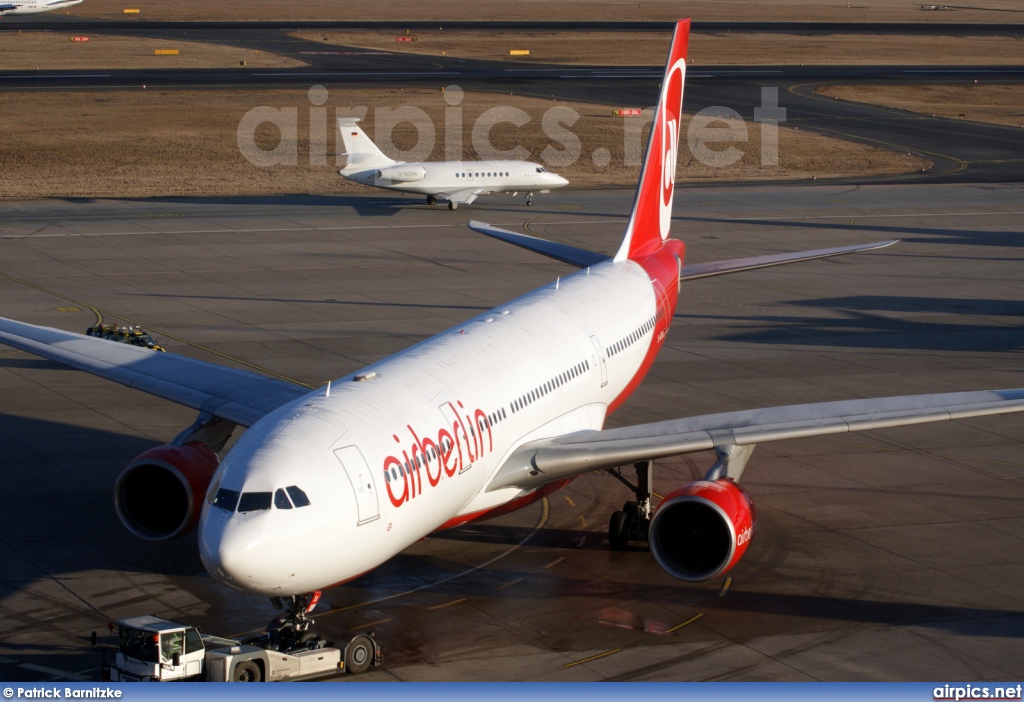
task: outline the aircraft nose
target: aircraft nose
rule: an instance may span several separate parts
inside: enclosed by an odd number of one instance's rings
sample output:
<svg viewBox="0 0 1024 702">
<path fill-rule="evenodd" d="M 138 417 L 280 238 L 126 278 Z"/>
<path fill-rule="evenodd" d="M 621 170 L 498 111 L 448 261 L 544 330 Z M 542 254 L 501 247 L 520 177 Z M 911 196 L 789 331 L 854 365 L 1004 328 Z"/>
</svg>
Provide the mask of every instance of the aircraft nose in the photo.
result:
<svg viewBox="0 0 1024 702">
<path fill-rule="evenodd" d="M 234 519 L 223 521 L 219 524 L 208 522 L 204 527 L 200 545 L 200 557 L 210 575 L 233 587 L 246 590 L 254 589 L 263 566 L 263 556 L 260 546 L 261 536 L 258 528 L 248 523 Z"/>
<path fill-rule="evenodd" d="M 559 187 L 568 185 L 569 181 L 565 178 L 559 175 L 553 173 L 553 177 L 555 182 Z"/>
</svg>

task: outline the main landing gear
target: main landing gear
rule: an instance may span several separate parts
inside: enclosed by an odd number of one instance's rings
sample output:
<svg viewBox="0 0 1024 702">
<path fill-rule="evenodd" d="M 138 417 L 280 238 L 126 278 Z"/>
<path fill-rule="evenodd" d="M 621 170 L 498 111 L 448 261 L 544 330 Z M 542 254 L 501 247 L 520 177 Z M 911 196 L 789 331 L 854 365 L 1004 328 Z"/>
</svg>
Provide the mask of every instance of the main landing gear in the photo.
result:
<svg viewBox="0 0 1024 702">
<path fill-rule="evenodd" d="M 653 461 L 634 463 L 637 478 L 635 485 L 623 476 L 620 469 L 611 469 L 609 473 L 632 490 L 635 495 L 635 501 L 626 502 L 621 510 L 613 512 L 609 525 L 608 537 L 611 550 L 626 550 L 630 541 L 647 541 L 649 528 L 652 515 L 651 488 L 653 477 Z"/>
<path fill-rule="evenodd" d="M 448 205 L 448 209 L 451 210 L 456 210 L 458 207 L 458 203 L 457 203 L 453 201 L 449 201 Z"/>
<path fill-rule="evenodd" d="M 431 206 L 436 205 L 437 201 L 436 197 L 432 195 L 428 195 L 426 198 L 426 203 Z"/>
</svg>

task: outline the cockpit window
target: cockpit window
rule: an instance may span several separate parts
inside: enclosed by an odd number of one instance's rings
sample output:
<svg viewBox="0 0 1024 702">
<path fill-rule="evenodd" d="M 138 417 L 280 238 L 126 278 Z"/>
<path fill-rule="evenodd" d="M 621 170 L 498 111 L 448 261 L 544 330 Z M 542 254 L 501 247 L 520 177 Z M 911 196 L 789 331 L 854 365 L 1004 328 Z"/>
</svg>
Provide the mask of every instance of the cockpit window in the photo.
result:
<svg viewBox="0 0 1024 702">
<path fill-rule="evenodd" d="M 242 494 L 238 502 L 237 512 L 242 513 L 256 511 L 268 510 L 271 508 L 272 496 L 272 492 L 248 492 Z"/>
<path fill-rule="evenodd" d="M 546 168 L 544 167 L 537 167 L 536 170 L 537 173 L 546 173 L 548 172 Z"/>
<path fill-rule="evenodd" d="M 228 512 L 234 512 L 239 502 L 240 492 L 222 488 L 216 492 L 216 496 L 213 501 L 213 505 L 222 509 Z"/>
<path fill-rule="evenodd" d="M 305 492 L 296 486 L 288 486 L 286 490 L 296 508 L 304 507 L 310 505 L 310 502 Z"/>
<path fill-rule="evenodd" d="M 279 509 L 292 509 L 292 504 L 285 492 L 284 489 L 277 489 L 274 495 L 274 506 Z"/>
</svg>

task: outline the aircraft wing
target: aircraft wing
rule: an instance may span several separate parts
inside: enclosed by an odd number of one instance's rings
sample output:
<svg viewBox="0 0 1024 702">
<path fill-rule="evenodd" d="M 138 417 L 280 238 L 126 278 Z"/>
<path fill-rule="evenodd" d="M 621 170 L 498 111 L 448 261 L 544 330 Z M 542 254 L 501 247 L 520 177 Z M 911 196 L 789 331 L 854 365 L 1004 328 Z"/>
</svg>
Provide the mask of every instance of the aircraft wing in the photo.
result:
<svg viewBox="0 0 1024 702">
<path fill-rule="evenodd" d="M 122 343 L 46 327 L 31 325 L 0 317 L 0 343 L 31 353 L 201 411 L 205 411 L 246 428 L 278 407 L 308 393 L 309 389 L 287 382 L 171 353 L 163 353 Z"/>
<path fill-rule="evenodd" d="M 1024 411 L 1024 391 L 1017 389 L 875 398 L 764 408 L 699 416 L 599 431 L 588 431 L 526 443 L 513 453 L 488 486 L 488 490 L 511 487 L 529 489 L 560 479 L 596 470 L 715 448 L 752 446 L 764 442 L 888 428 L 906 425 Z"/>
<path fill-rule="evenodd" d="M 6 4 L 0 4 L 0 12 L 17 9 L 21 5 L 8 3 Z"/>
<path fill-rule="evenodd" d="M 448 200 L 457 204 L 472 204 L 485 189 L 479 187 L 477 188 L 470 188 L 442 193 L 438 193 L 438 196 Z"/>
<path fill-rule="evenodd" d="M 466 225 L 472 230 L 571 265 L 581 268 L 588 267 L 609 259 L 609 256 L 595 252 L 495 227 L 483 222 L 472 220 Z"/>
</svg>

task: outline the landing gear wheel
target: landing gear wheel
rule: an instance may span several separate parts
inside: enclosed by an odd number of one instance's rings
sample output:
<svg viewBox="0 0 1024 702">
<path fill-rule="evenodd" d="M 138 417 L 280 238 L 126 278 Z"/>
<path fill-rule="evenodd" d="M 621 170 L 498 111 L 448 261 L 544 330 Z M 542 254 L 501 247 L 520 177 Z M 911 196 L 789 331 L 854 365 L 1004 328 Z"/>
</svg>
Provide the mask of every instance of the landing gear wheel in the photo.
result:
<svg viewBox="0 0 1024 702">
<path fill-rule="evenodd" d="M 455 210 L 458 208 L 458 204 L 452 201 L 449 201 L 448 205 L 448 209 L 451 210 Z"/>
<path fill-rule="evenodd" d="M 436 197 L 435 197 L 431 195 L 426 197 L 426 201 L 428 205 L 436 205 L 437 201 Z"/>
<path fill-rule="evenodd" d="M 533 205 L 533 201 L 532 199 L 528 199 L 526 202 L 527 206 L 531 206 Z"/>
<path fill-rule="evenodd" d="M 610 546 L 612 550 L 621 551 L 627 550 L 632 519 L 630 515 L 623 511 L 615 511 L 612 515 L 609 524 L 608 538 Z"/>
<path fill-rule="evenodd" d="M 320 647 L 319 642 L 320 638 L 318 633 L 311 630 L 307 630 L 298 637 L 296 644 L 298 648 L 305 648 L 311 650 L 315 650 Z"/>
<path fill-rule="evenodd" d="M 235 666 L 233 676 L 234 682 L 261 682 L 261 674 L 257 665 L 250 661 L 245 661 Z"/>
<path fill-rule="evenodd" d="M 374 647 L 372 642 L 368 636 L 364 635 L 357 635 L 351 641 L 346 648 L 345 653 L 345 665 L 347 673 L 360 673 L 365 671 L 371 664 L 374 656 Z"/>
</svg>

